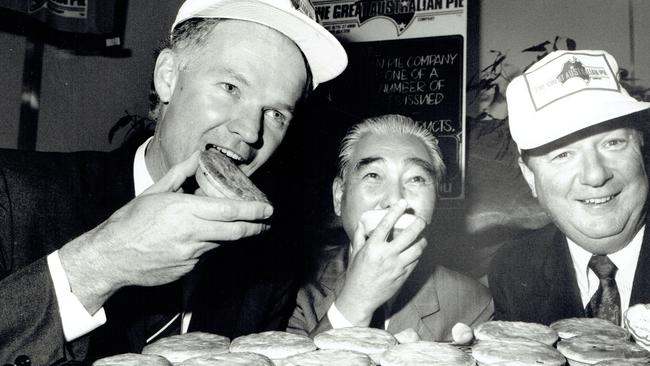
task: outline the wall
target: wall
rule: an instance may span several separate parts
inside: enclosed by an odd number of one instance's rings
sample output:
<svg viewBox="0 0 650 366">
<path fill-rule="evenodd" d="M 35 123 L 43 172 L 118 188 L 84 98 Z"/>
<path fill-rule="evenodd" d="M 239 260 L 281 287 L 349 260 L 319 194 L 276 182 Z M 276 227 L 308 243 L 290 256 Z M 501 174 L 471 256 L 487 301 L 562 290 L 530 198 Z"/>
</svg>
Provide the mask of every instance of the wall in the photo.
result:
<svg viewBox="0 0 650 366">
<path fill-rule="evenodd" d="M 130 58 L 117 59 L 74 55 L 47 45 L 44 54 L 41 106 L 37 146 L 38 150 L 69 151 L 82 149 L 109 150 L 114 148 L 119 141 L 109 144 L 107 138 L 108 130 L 126 111 L 144 116 L 148 109 L 148 91 L 154 58 L 153 53 L 161 37 L 165 35 L 182 0 L 156 2 L 148 1 L 129 1 L 125 46 L 133 52 Z M 650 85 L 650 37 L 646 36 L 645 20 L 650 18 L 650 2 L 642 0 L 543 0 L 479 0 L 478 53 L 480 66 L 488 65 L 494 59 L 489 50 L 498 50 L 507 54 L 508 66 L 507 71 L 514 74 L 534 60 L 534 55 L 521 53 L 523 49 L 546 40 L 552 40 L 557 36 L 569 37 L 575 40 L 579 48 L 607 49 L 618 59 L 621 66 L 630 69 L 641 85 Z M 25 42 L 23 37 L 0 32 L 2 52 L 0 59 L 0 83 L 4 90 L 4 98 L 0 98 L 0 147 L 16 148 L 18 127 L 22 70 Z"/>
<path fill-rule="evenodd" d="M 38 136 L 36 149 L 44 151 L 111 150 L 119 145 L 120 139 L 109 145 L 107 136 L 110 128 L 127 111 L 133 114 L 147 115 L 148 107 L 148 94 L 154 60 L 154 51 L 167 34 L 181 0 L 163 1 L 135 1 L 129 1 L 124 43 L 124 47 L 133 51 L 130 58 L 114 58 L 74 55 L 70 52 L 46 45 L 44 49 Z M 21 36 L 0 32 L 0 44 L 3 50 L 0 59 L 0 83 L 4 90 L 0 105 L 0 147 L 16 148 L 17 142 L 25 38 Z"/>
<path fill-rule="evenodd" d="M 556 36 L 574 39 L 579 49 L 605 49 L 617 59 L 620 67 L 628 69 L 638 80 L 639 85 L 650 85 L 650 39 L 647 35 L 645 21 L 650 18 L 650 2 L 642 0 L 573 0 L 569 1 L 551 0 L 537 1 L 505 0 L 481 0 L 480 5 L 479 48 L 480 64 L 486 66 L 495 58 L 491 50 L 496 50 L 507 54 L 507 72 L 514 76 L 535 60 L 535 53 L 521 53 L 522 50 L 547 40 L 552 42 Z"/>
</svg>

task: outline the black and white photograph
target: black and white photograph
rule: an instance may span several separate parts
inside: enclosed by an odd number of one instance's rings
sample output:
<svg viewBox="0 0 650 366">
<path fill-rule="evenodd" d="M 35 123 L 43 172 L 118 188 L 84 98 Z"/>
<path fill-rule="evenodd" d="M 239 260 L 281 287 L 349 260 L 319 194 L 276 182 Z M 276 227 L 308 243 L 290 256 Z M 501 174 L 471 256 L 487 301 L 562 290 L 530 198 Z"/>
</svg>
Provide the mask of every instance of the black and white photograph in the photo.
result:
<svg viewBox="0 0 650 366">
<path fill-rule="evenodd" d="M 650 365 L 650 232 L 645 232 L 649 199 L 650 129 L 650 0 L 0 0 L 0 347 L 1 366 L 489 366 Z"/>
</svg>

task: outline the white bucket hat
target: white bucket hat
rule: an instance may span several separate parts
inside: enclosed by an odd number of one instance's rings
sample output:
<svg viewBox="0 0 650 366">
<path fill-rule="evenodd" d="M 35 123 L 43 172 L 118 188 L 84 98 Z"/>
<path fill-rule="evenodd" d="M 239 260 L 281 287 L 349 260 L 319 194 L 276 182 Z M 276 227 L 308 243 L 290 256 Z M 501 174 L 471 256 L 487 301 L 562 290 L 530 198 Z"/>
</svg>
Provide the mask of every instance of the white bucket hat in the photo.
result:
<svg viewBox="0 0 650 366">
<path fill-rule="evenodd" d="M 337 39 L 317 22 L 315 11 L 309 0 L 186 0 L 179 10 L 176 18 L 172 26 L 172 30 L 180 23 L 191 18 L 218 18 L 243 20 L 262 24 L 278 31 L 292 40 L 303 52 L 312 72 L 314 89 L 320 83 L 333 79 L 345 70 L 348 61 L 346 52 Z"/>
<path fill-rule="evenodd" d="M 641 102 L 631 97 L 618 81 L 618 66 L 614 58 L 606 51 L 581 50 L 579 51 L 554 51 L 533 65 L 523 74 L 512 80 L 507 89 L 506 94 L 510 132 L 518 148 L 522 150 L 535 148 L 587 127 L 616 118 L 644 110 L 650 107 L 650 103 Z"/>
</svg>

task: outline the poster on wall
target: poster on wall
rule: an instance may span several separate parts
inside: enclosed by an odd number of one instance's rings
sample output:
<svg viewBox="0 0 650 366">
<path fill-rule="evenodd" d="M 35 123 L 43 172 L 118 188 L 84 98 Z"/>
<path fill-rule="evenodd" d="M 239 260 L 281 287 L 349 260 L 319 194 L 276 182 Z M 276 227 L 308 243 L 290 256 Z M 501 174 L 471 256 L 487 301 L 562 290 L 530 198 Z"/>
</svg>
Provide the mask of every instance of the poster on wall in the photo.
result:
<svg viewBox="0 0 650 366">
<path fill-rule="evenodd" d="M 330 0 L 313 0 L 320 23 L 341 41 L 349 55 L 349 66 L 334 86 L 333 102 L 348 113 L 362 118 L 392 113 L 407 115 L 430 129 L 437 136 L 447 167 L 447 177 L 440 187 L 440 197 L 453 206 L 453 202 L 464 198 L 465 164 L 465 104 L 467 8 L 464 0 L 362 0 L 358 1 Z"/>
<path fill-rule="evenodd" d="M 8 9 L 22 13 L 41 22 L 54 29 L 67 32 L 98 34 L 108 34 L 116 32 L 115 19 L 118 7 L 123 7 L 123 0 L 19 0 L 0 0 L 0 7 Z"/>
</svg>

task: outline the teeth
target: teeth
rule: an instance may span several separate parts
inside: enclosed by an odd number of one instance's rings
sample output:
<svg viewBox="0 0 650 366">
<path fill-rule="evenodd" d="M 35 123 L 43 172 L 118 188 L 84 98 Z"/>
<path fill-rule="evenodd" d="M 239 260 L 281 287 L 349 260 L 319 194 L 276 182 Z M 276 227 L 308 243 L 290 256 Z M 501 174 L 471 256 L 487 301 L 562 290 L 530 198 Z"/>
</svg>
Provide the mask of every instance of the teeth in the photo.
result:
<svg viewBox="0 0 650 366">
<path fill-rule="evenodd" d="M 232 159 L 236 161 L 243 161 L 243 158 L 239 155 L 230 150 L 221 147 L 216 145 L 210 144 L 209 144 L 205 147 L 208 149 L 214 149 L 218 151 Z"/>
<path fill-rule="evenodd" d="M 600 204 L 605 203 L 609 201 L 614 197 L 612 196 L 606 196 L 608 197 L 596 198 L 584 200 L 582 201 L 588 204 Z"/>
<path fill-rule="evenodd" d="M 234 160 L 238 161 L 242 161 L 243 159 L 242 157 L 235 153 L 229 150 L 219 147 L 217 147 L 217 150 Z"/>
</svg>

